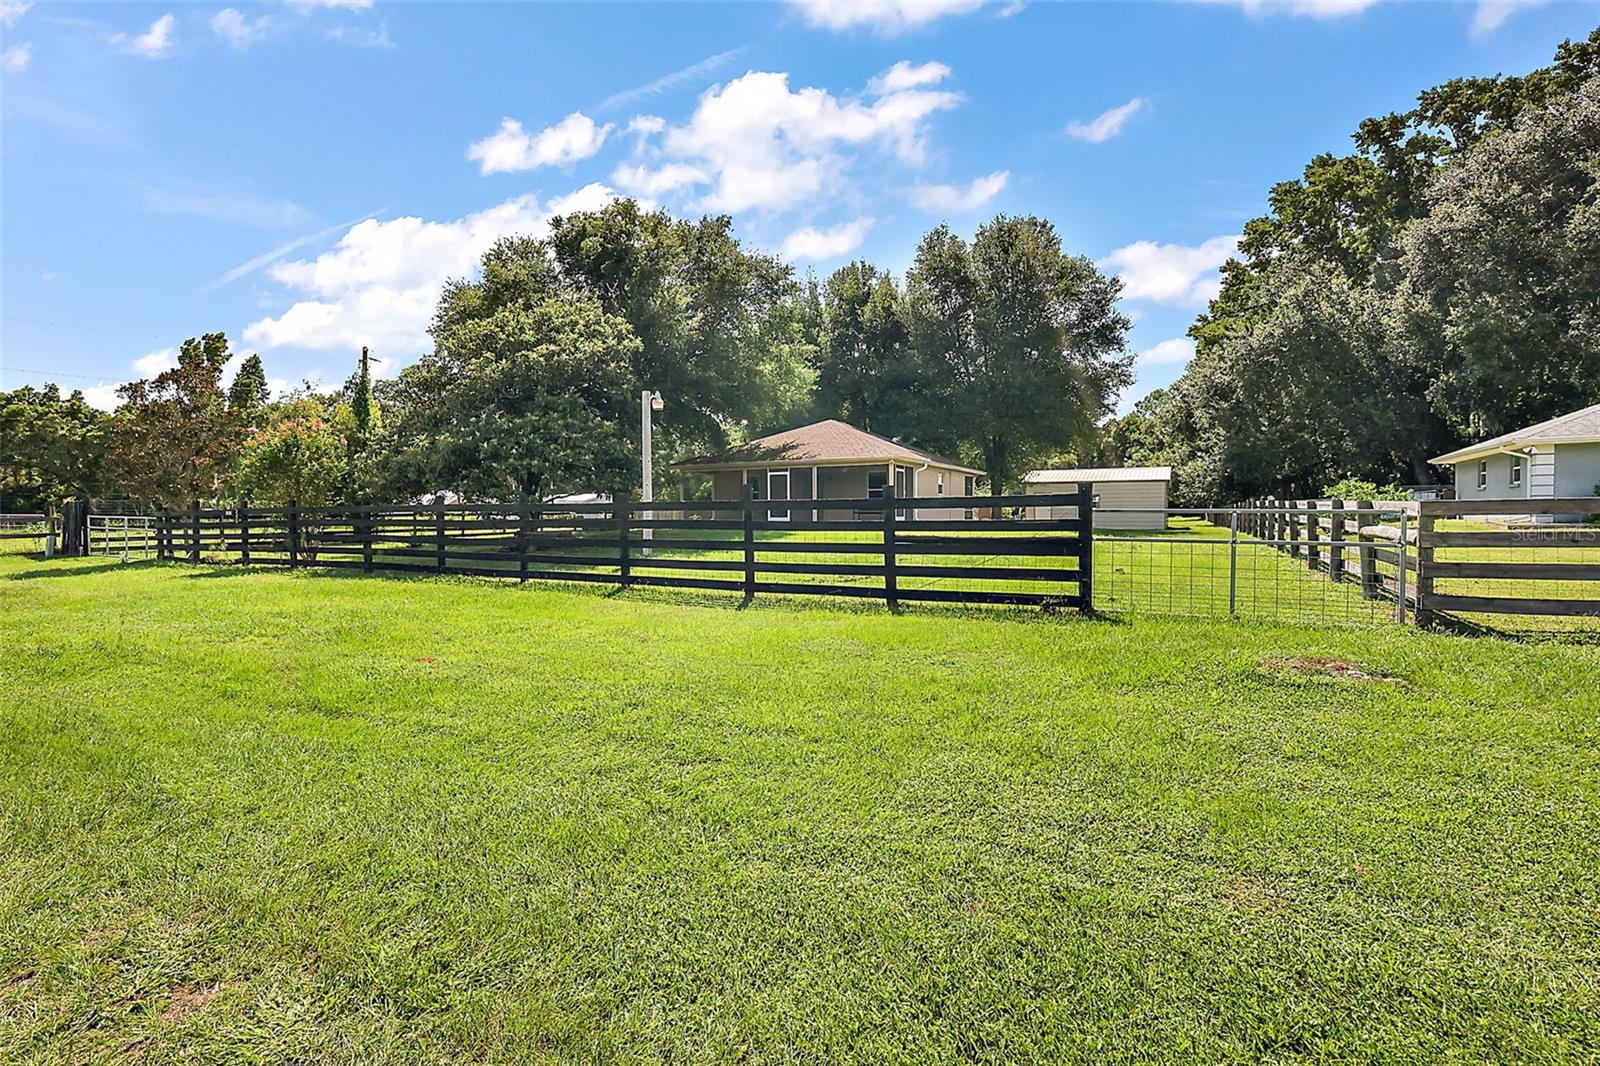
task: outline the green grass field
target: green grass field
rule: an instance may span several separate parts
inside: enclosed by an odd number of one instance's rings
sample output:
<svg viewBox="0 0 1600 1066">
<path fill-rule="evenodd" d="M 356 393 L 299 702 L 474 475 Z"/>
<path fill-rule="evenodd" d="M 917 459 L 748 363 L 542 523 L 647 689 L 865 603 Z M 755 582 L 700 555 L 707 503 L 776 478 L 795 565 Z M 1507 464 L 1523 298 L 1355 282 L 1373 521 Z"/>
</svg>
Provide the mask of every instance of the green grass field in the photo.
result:
<svg viewBox="0 0 1600 1066">
<path fill-rule="evenodd" d="M 757 601 L 512 584 L 5 557 L 0 565 L 0 1062 L 1190 1061 L 1576 1062 L 1600 1059 L 1600 659 L 1593 646 L 1209 620 L 1084 620 L 1068 615 Z"/>
</svg>

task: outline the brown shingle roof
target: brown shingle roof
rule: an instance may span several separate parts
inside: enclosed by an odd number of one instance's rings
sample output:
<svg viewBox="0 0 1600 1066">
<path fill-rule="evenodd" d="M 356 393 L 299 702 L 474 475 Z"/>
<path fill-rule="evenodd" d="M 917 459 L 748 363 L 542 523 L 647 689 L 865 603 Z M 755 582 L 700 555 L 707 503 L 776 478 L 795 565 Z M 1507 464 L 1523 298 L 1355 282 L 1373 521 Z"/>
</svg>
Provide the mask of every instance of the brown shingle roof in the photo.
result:
<svg viewBox="0 0 1600 1066">
<path fill-rule="evenodd" d="M 672 465 L 681 469 L 700 469 L 757 464 L 784 465 L 881 462 L 930 463 L 977 475 L 984 471 L 866 432 L 834 418 L 765 436 L 718 453 L 690 458 Z"/>
</svg>

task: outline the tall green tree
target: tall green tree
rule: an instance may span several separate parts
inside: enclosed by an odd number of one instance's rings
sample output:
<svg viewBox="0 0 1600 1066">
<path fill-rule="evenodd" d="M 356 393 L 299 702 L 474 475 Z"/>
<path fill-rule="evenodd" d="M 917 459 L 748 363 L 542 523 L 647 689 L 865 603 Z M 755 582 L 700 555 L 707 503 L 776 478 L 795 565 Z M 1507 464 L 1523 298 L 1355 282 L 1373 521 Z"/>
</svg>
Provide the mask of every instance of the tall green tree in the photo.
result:
<svg viewBox="0 0 1600 1066">
<path fill-rule="evenodd" d="M 970 246 L 943 225 L 923 238 L 908 276 L 906 296 L 910 332 L 931 399 L 916 437 L 925 443 L 981 459 L 995 495 L 1016 483 L 1028 461 L 1039 456 L 1093 443 L 1096 425 L 1112 412 L 1118 392 L 1132 382 L 1132 357 L 1125 349 L 1131 322 L 1115 308 L 1121 282 L 1101 274 L 1087 257 L 1067 255 L 1053 226 L 1038 218 L 1001 216 L 980 228 Z"/>
<path fill-rule="evenodd" d="M 80 390 L 62 398 L 58 387 L 52 383 L 41 389 L 26 386 L 0 394 L 0 512 L 36 512 L 46 510 L 72 498 L 94 494 L 99 489 L 108 417 L 88 404 Z"/>
<path fill-rule="evenodd" d="M 548 298 L 528 306 L 503 306 L 486 315 L 454 318 L 437 329 L 435 350 L 403 371 L 395 382 L 396 414 L 379 442 L 385 490 L 393 499 L 450 490 L 472 499 L 514 502 L 538 501 L 554 494 L 583 491 L 623 491 L 637 483 L 639 443 L 628 432 L 638 419 L 632 372 L 640 345 L 626 322 L 587 299 Z"/>
<path fill-rule="evenodd" d="M 919 383 L 902 294 L 890 275 L 870 264 L 858 260 L 832 273 L 821 293 L 821 318 L 816 363 L 817 409 L 874 432 L 891 436 L 917 430 L 911 413 Z"/>
<path fill-rule="evenodd" d="M 1400 345 L 1410 365 L 1426 372 L 1426 395 L 1454 435 L 1449 444 L 1501 433 L 1600 401 L 1600 77 L 1540 110 L 1527 114 L 1510 129 L 1484 139 L 1436 177 L 1425 192 L 1428 213 L 1406 230 L 1400 267 L 1404 278 L 1405 327 Z"/>
<path fill-rule="evenodd" d="M 239 412 L 254 412 L 265 406 L 271 398 L 263 364 L 258 354 L 251 354 L 242 361 L 228 392 L 228 407 Z"/>
</svg>

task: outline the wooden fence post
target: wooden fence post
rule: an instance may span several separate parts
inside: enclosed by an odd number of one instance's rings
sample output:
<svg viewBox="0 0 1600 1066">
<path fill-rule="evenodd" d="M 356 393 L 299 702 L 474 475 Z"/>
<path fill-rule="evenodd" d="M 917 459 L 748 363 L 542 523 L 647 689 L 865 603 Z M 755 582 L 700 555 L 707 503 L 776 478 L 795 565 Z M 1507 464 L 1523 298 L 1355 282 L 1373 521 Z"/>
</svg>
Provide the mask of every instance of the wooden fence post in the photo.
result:
<svg viewBox="0 0 1600 1066">
<path fill-rule="evenodd" d="M 1298 512 L 1298 503 L 1294 500 L 1286 500 L 1285 504 L 1288 527 L 1288 554 L 1293 558 L 1299 558 L 1301 554 L 1300 535 L 1300 520 Z"/>
<path fill-rule="evenodd" d="M 373 510 L 367 509 L 360 512 L 360 524 L 362 539 L 362 564 L 364 572 L 371 572 L 373 567 L 374 554 L 373 549 Z"/>
<path fill-rule="evenodd" d="M 1331 582 L 1338 583 L 1344 579 L 1345 565 L 1344 554 L 1345 524 L 1344 501 L 1340 499 L 1330 501 L 1331 514 L 1329 554 L 1328 559 L 1328 570 Z"/>
<path fill-rule="evenodd" d="M 288 564 L 291 569 L 296 568 L 299 564 L 301 534 L 298 504 L 297 500 L 292 498 L 286 501 L 286 528 L 288 559 Z"/>
<path fill-rule="evenodd" d="M 1361 532 L 1364 513 L 1372 508 L 1372 500 L 1357 500 L 1356 505 L 1359 512 L 1356 519 L 1361 590 L 1362 598 L 1370 600 L 1377 598 L 1378 580 L 1375 551 L 1370 538 Z"/>
<path fill-rule="evenodd" d="M 200 504 L 198 500 L 193 500 L 190 509 L 190 542 L 188 555 L 190 563 L 198 563 L 200 559 Z"/>
<path fill-rule="evenodd" d="M 1077 563 L 1079 576 L 1078 589 L 1080 600 L 1079 611 L 1085 615 L 1093 614 L 1094 552 L 1093 483 L 1080 483 L 1076 508 L 1081 524 L 1078 534 L 1079 550 Z"/>
<path fill-rule="evenodd" d="M 1306 558 L 1308 570 L 1315 570 L 1319 567 L 1320 557 L 1319 543 L 1320 535 L 1320 515 L 1316 500 L 1306 500 L 1305 504 L 1307 512 L 1306 527 Z"/>
<path fill-rule="evenodd" d="M 614 497 L 613 506 L 614 517 L 617 525 L 619 578 L 619 586 L 625 588 L 629 587 L 631 576 L 630 549 L 631 517 L 630 492 L 622 492 Z"/>
<path fill-rule="evenodd" d="M 747 479 L 741 490 L 743 527 L 744 571 L 744 600 L 746 604 L 752 602 L 756 592 L 755 574 L 756 574 L 753 495 Z"/>
<path fill-rule="evenodd" d="M 892 611 L 898 609 L 899 605 L 897 582 L 896 555 L 895 497 L 893 484 L 889 483 L 884 486 L 882 499 L 883 507 L 883 538 L 884 592 L 887 606 Z"/>
<path fill-rule="evenodd" d="M 247 497 L 240 500 L 238 504 L 238 509 L 240 532 L 240 542 L 241 564 L 247 566 L 251 564 L 251 555 L 249 531 L 249 519 L 248 515 L 249 501 Z"/>
</svg>

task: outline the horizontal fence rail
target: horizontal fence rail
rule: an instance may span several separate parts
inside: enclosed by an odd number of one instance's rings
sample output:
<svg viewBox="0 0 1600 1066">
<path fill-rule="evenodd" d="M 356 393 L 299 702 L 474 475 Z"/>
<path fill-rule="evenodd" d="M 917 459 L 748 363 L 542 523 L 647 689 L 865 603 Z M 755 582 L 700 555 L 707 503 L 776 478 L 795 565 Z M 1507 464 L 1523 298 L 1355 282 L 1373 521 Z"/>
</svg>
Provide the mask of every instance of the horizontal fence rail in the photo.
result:
<svg viewBox="0 0 1600 1066">
<path fill-rule="evenodd" d="M 1600 496 L 1552 499 L 1426 501 L 1420 505 L 1417 546 L 1421 574 L 1418 584 L 1418 622 L 1430 625 L 1439 615 L 1502 615 L 1556 619 L 1600 619 L 1600 526 L 1593 522 L 1600 513 Z"/>
<path fill-rule="evenodd" d="M 1000 604 L 1092 609 L 1093 537 L 1092 495 L 1087 485 L 1077 492 L 1027 497 L 895 497 L 887 487 L 883 496 L 848 500 L 739 500 L 517 504 L 446 504 L 414 506 L 280 507 L 239 506 L 165 511 L 155 516 L 151 538 L 159 559 L 272 566 L 447 574 L 725 591 L 751 596 L 776 593 L 880 599 L 892 607 L 906 601 Z M 1030 508 L 1072 508 L 1074 517 L 987 517 L 1024 503 Z"/>
</svg>

